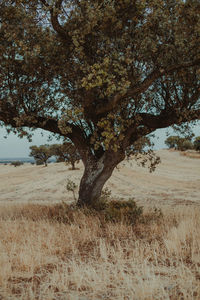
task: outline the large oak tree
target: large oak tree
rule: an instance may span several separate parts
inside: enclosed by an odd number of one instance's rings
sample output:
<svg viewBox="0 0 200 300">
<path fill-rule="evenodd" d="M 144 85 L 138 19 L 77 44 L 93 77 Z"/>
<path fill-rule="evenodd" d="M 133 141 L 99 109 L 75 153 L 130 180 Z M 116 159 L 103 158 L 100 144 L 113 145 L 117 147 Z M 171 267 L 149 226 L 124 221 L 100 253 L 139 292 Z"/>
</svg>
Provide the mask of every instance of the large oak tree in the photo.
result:
<svg viewBox="0 0 200 300">
<path fill-rule="evenodd" d="M 79 204 L 89 204 L 98 199 L 105 183 L 119 162 L 125 158 L 126 151 L 139 139 L 158 129 L 185 122 L 200 119 L 200 0 L 51 0 L 1 0 L 0 5 L 0 123 L 22 136 L 27 134 L 27 128 L 41 128 L 69 139 L 74 143 L 80 153 L 85 167 L 79 190 Z"/>
</svg>

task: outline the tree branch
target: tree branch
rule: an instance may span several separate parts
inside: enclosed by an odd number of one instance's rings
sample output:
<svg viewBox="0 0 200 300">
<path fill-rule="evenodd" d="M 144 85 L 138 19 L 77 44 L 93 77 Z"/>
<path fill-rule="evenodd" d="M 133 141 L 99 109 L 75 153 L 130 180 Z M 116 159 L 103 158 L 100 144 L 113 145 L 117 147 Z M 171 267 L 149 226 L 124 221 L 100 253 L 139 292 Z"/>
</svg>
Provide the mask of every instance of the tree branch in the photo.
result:
<svg viewBox="0 0 200 300">
<path fill-rule="evenodd" d="M 147 113 L 141 113 L 136 115 L 136 120 L 137 118 L 139 125 L 138 123 L 135 127 L 134 125 L 129 127 L 126 131 L 124 140 L 122 142 L 122 146 L 125 152 L 126 148 L 134 143 L 133 142 L 142 137 L 151 133 L 157 129 L 165 128 L 170 126 L 174 124 L 180 124 L 179 119 L 180 116 L 177 115 L 175 111 L 165 112 L 167 111 L 162 111 L 158 116 Z M 191 111 L 188 119 L 188 115 L 186 116 L 182 115 L 181 123 L 187 122 L 189 121 L 200 120 L 200 108 L 199 110 L 195 110 Z"/>
<path fill-rule="evenodd" d="M 178 113 L 174 110 L 175 111 L 166 112 L 168 111 L 163 111 L 158 115 L 154 115 L 147 113 L 142 113 L 138 114 L 138 115 L 140 119 L 139 123 L 144 126 L 154 129 L 165 128 L 174 124 L 179 124 L 180 122 L 180 116 L 181 118 L 181 123 L 187 122 L 189 121 L 200 120 L 200 109 L 196 110 L 193 110 L 187 113 L 187 116 L 182 115 L 180 111 L 180 113 Z"/>
<path fill-rule="evenodd" d="M 63 28 L 60 24 L 58 20 L 58 15 L 59 15 L 58 11 L 60 10 L 61 6 L 63 0 L 58 0 L 55 5 L 55 8 L 51 8 L 49 4 L 44 0 L 40 0 L 43 5 L 49 9 L 51 17 L 51 21 L 53 28 L 61 38 L 69 43 L 71 42 L 71 38 L 70 37 Z"/>
<path fill-rule="evenodd" d="M 3 109 L 0 109 L 0 119 L 5 125 L 9 125 L 16 129 L 19 128 L 25 127 L 32 128 L 38 128 L 49 131 L 50 132 L 70 139 L 74 144 L 77 148 L 80 154 L 83 161 L 83 162 L 86 161 L 87 156 L 90 154 L 90 148 L 88 144 L 89 144 L 82 131 L 79 127 L 74 125 L 75 124 L 66 123 L 66 126 L 69 126 L 71 130 L 72 131 L 66 134 L 62 132 L 56 119 L 41 117 L 39 116 L 29 115 L 27 120 L 26 121 L 27 116 L 26 115 L 22 116 L 23 115 L 19 116 L 16 111 L 14 107 L 8 103 L 7 102 L 7 106 L 5 110 L 5 104 Z M 20 119 L 19 124 L 17 120 L 17 119 L 19 118 Z"/>
<path fill-rule="evenodd" d="M 139 84 L 135 85 L 131 88 L 129 89 L 125 95 L 122 95 L 118 94 L 114 96 L 112 100 L 97 109 L 97 115 L 100 115 L 106 113 L 115 108 L 118 103 L 122 100 L 129 97 L 134 97 L 134 95 L 140 94 L 145 92 L 153 83 L 156 80 L 160 77 L 164 75 L 167 75 L 175 71 L 185 68 L 194 67 L 192 66 L 200 65 L 200 59 L 198 59 L 192 62 L 186 62 L 181 64 L 175 65 L 172 66 L 166 69 L 166 70 L 162 68 L 155 70 L 146 78 Z"/>
</svg>

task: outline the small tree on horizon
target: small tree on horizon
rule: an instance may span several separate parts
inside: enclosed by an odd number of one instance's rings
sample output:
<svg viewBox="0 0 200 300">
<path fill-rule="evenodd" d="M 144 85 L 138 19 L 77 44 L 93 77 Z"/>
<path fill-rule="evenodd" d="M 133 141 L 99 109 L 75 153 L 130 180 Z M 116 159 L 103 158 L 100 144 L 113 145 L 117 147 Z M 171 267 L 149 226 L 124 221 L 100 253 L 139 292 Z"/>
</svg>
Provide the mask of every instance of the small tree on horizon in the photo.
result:
<svg viewBox="0 0 200 300">
<path fill-rule="evenodd" d="M 178 146 L 179 136 L 169 136 L 165 141 L 165 143 L 167 146 L 168 147 L 171 149 L 174 148 L 174 149 L 178 149 Z"/>
<path fill-rule="evenodd" d="M 194 147 L 193 144 L 191 140 L 191 138 L 187 138 L 176 136 L 170 136 L 165 140 L 165 144 L 171 149 L 173 148 L 177 150 L 184 151 L 191 149 L 195 148 Z"/>
<path fill-rule="evenodd" d="M 12 166 L 17 167 L 23 165 L 23 162 L 21 161 L 14 161 L 10 163 L 12 164 L 10 165 L 14 165 Z"/>
<path fill-rule="evenodd" d="M 80 156 L 76 148 L 72 143 L 68 142 L 64 142 L 63 144 L 55 144 L 51 145 L 51 151 L 52 155 L 56 157 L 58 163 L 59 162 L 66 162 L 67 164 L 71 164 L 72 170 L 75 170 L 75 163 L 78 163 L 80 159 Z"/>
<path fill-rule="evenodd" d="M 141 138 L 147 136 L 156 130 L 174 125 L 180 126 L 184 123 L 200 119 L 200 0 L 181 0 L 177 1 L 159 0 L 146 1 L 132 0 L 109 0 L 105 1 L 95 0 L 29 0 L 2 0 L 0 4 L 0 92 L 0 123 L 21 136 L 30 135 L 29 128 L 33 130 L 37 128 L 46 130 L 72 142 L 80 153 L 84 166 L 84 172 L 80 183 L 78 205 L 90 205 L 99 200 L 103 187 L 115 168 L 126 156 L 127 151 Z"/>
<path fill-rule="evenodd" d="M 197 136 L 194 141 L 194 148 L 196 151 L 200 151 L 200 136 Z"/>
<path fill-rule="evenodd" d="M 51 150 L 49 145 L 45 144 L 46 145 L 34 146 L 36 145 L 32 146 L 29 147 L 31 151 L 29 155 L 29 156 L 34 158 L 36 162 L 37 165 L 45 164 L 43 165 L 47 166 L 48 159 L 52 156 Z"/>
<path fill-rule="evenodd" d="M 191 140 L 187 138 L 180 138 L 178 142 L 178 150 L 183 151 L 189 150 L 193 149 L 193 144 Z"/>
</svg>

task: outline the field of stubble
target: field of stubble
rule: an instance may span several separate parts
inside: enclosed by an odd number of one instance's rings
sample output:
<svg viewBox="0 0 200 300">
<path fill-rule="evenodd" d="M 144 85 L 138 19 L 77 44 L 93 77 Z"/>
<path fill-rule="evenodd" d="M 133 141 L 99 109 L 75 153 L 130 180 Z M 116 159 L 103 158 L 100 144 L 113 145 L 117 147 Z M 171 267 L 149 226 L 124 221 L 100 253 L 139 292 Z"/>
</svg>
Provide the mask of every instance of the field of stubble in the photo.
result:
<svg viewBox="0 0 200 300">
<path fill-rule="evenodd" d="M 112 191 L 113 198 L 120 197 L 125 198 L 134 197 L 137 204 L 145 207 L 144 212 L 147 216 L 153 207 L 161 208 L 164 217 L 157 219 L 152 219 L 146 223 L 139 223 L 134 226 L 127 225 L 123 223 L 104 223 L 96 216 L 86 215 L 81 211 L 74 211 L 73 222 L 64 223 L 54 220 L 53 215 L 57 213 L 54 204 L 63 201 L 72 202 L 72 195 L 66 191 L 65 185 L 68 178 L 78 183 L 83 170 L 82 165 L 78 166 L 80 170 L 72 171 L 62 163 L 51 164 L 47 167 L 25 165 L 17 168 L 10 166 L 0 166 L 0 299 L 53 300 L 63 300 L 138 299 L 200 299 L 200 160 L 179 155 L 179 153 L 163 150 L 159 152 L 162 162 L 153 174 L 149 174 L 147 170 L 136 166 L 134 162 L 121 164 L 107 184 L 108 188 Z"/>
</svg>

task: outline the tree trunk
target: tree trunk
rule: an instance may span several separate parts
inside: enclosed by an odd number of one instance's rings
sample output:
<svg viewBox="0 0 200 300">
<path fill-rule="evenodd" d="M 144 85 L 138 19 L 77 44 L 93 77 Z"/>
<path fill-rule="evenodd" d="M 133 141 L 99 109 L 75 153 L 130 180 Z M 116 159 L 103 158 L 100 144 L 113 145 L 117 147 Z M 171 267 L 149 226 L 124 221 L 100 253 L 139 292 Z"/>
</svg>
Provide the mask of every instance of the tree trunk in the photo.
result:
<svg viewBox="0 0 200 300">
<path fill-rule="evenodd" d="M 113 152 L 108 154 L 106 153 L 99 159 L 95 159 L 90 157 L 85 163 L 85 168 L 83 176 L 80 183 L 79 192 L 78 206 L 91 206 L 95 202 L 99 200 L 103 187 L 106 182 L 111 176 L 113 171 L 118 164 L 120 162 L 126 157 L 120 153 L 115 153 Z"/>
<path fill-rule="evenodd" d="M 75 170 L 75 162 L 73 161 L 71 161 L 72 170 Z"/>
</svg>

